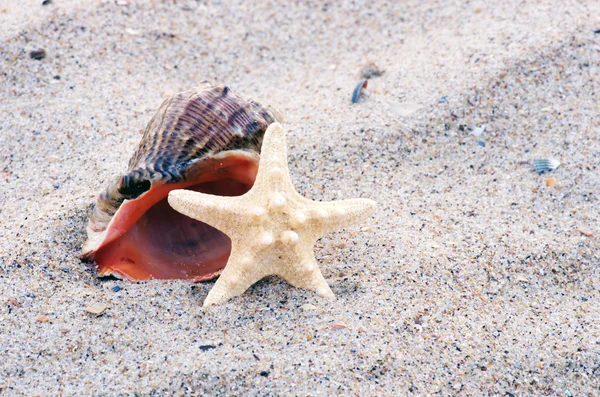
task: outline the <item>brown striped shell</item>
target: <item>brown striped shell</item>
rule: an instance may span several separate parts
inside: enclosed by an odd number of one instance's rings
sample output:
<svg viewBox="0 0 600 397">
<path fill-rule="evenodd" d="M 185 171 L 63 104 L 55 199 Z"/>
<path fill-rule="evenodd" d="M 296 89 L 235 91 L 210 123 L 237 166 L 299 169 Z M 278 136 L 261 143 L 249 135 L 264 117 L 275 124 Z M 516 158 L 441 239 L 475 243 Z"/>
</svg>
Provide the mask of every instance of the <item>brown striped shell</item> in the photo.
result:
<svg viewBox="0 0 600 397">
<path fill-rule="evenodd" d="M 165 100 L 146 128 L 140 143 L 129 163 L 128 171 L 114 180 L 98 198 L 87 228 L 88 238 L 83 248 L 83 256 L 96 262 L 100 276 L 112 274 L 131 279 L 168 278 L 200 280 L 214 277 L 225 265 L 230 247 L 226 236 L 204 224 L 179 215 L 165 203 L 168 192 L 176 188 L 185 188 L 220 195 L 239 195 L 248 191 L 254 181 L 262 139 L 269 124 L 282 119 L 279 113 L 256 102 L 243 100 L 224 85 L 202 87 L 196 90 L 179 93 Z"/>
</svg>

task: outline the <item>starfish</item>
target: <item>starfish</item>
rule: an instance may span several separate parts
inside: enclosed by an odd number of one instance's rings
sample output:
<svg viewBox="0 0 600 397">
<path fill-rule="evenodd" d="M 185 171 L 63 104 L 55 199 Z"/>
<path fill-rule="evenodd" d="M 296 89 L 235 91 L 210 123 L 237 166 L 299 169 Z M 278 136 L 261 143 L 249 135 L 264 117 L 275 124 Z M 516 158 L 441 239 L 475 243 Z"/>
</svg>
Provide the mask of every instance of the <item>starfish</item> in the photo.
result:
<svg viewBox="0 0 600 397">
<path fill-rule="evenodd" d="M 279 123 L 273 123 L 268 128 L 264 136 L 257 175 L 253 186 L 245 195 L 229 197 L 217 196 L 186 190 L 174 190 L 169 193 L 168 202 L 176 211 L 207 224 L 221 231 L 231 239 L 232 246 L 226 267 L 205 299 L 203 306 L 222 303 L 245 292 L 253 284 L 266 276 L 275 275 L 280 276 L 295 287 L 311 290 L 324 297 L 334 299 L 334 295 L 318 267 L 314 253 L 314 245 L 318 239 L 331 232 L 345 227 L 371 215 L 376 207 L 376 202 L 366 199 L 353 199 L 329 202 L 317 202 L 304 198 L 295 190 L 289 175 L 285 131 Z"/>
</svg>

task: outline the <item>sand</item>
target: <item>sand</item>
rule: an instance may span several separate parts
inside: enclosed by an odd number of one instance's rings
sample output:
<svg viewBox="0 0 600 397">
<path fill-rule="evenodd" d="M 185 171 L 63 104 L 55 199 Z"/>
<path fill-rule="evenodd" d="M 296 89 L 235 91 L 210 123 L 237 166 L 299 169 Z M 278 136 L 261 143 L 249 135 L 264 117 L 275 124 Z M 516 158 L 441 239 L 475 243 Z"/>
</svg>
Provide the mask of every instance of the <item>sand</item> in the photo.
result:
<svg viewBox="0 0 600 397">
<path fill-rule="evenodd" d="M 600 119 L 598 115 L 600 84 L 600 1 L 473 2 L 439 1 L 317 3 L 259 2 L 210 2 L 52 1 L 0 1 L 0 372 L 0 395 L 291 395 L 404 395 L 595 396 L 600 388 Z M 200 304 L 214 283 L 192 284 L 176 281 L 129 282 L 97 279 L 93 267 L 78 260 L 90 206 L 107 181 L 124 171 L 144 127 L 166 96 L 191 87 L 203 80 L 227 84 L 238 94 L 278 107 L 286 116 L 292 178 L 301 194 L 317 200 L 367 197 L 380 203 L 372 219 L 322 239 L 315 249 L 322 271 L 338 300 L 330 302 L 272 277 L 259 282 L 239 298 L 205 311 Z M 359 102 L 352 105 L 350 97 L 366 62 L 374 62 L 385 74 L 372 79 Z M 539 175 L 532 169 L 532 159 L 546 157 L 561 160 L 559 169 Z M 108 306 L 100 317 L 84 311 L 95 302 Z M 42 47 L 48 55 L 42 60 L 30 59 L 29 52 Z M 545 184 L 549 177 L 556 177 L 556 187 Z"/>
</svg>

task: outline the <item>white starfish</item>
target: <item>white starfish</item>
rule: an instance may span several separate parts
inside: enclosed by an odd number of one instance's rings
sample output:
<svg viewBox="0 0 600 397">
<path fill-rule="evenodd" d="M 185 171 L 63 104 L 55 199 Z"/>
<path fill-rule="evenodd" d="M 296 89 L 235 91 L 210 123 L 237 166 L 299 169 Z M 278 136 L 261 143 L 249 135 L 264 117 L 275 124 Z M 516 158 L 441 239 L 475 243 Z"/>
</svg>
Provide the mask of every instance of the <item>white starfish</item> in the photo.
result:
<svg viewBox="0 0 600 397">
<path fill-rule="evenodd" d="M 174 190 L 169 193 L 168 202 L 174 209 L 183 214 L 212 226 L 229 236 L 232 243 L 231 253 L 225 268 L 204 302 L 204 306 L 221 303 L 242 294 L 255 282 L 269 275 L 278 275 L 296 287 L 312 290 L 325 297 L 334 298 L 333 293 L 320 272 L 314 254 L 314 245 L 318 238 L 370 216 L 376 208 L 376 202 L 366 199 L 354 199 L 330 202 L 317 202 L 306 199 L 296 192 L 289 175 L 285 131 L 279 123 L 272 123 L 266 131 L 262 145 L 258 173 L 253 187 L 244 195 L 235 197 L 216 196 L 185 190 Z"/>
</svg>

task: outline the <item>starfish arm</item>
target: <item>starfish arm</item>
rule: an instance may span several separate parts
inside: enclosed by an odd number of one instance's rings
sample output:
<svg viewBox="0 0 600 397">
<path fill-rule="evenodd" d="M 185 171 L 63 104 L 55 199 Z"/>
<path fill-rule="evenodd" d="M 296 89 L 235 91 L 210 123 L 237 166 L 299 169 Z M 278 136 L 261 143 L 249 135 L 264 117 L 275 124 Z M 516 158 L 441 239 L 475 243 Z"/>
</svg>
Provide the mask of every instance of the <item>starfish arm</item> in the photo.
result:
<svg viewBox="0 0 600 397">
<path fill-rule="evenodd" d="M 307 289 L 315 292 L 319 295 L 331 299 L 335 299 L 335 296 L 324 278 L 318 266 L 311 245 L 310 252 L 305 253 L 303 262 L 298 265 L 290 267 L 286 271 L 278 274 L 294 287 Z"/>
<path fill-rule="evenodd" d="M 171 191 L 168 196 L 168 201 L 171 207 L 177 211 L 187 216 L 207 224 L 221 231 L 229 236 L 239 228 L 240 222 L 240 217 L 245 213 L 239 209 L 243 205 L 239 197 L 225 197 L 206 194 L 193 191 L 180 189 Z"/>
<path fill-rule="evenodd" d="M 242 254 L 242 250 L 232 247 L 232 251 L 225 268 L 206 298 L 203 304 L 204 307 L 223 303 L 234 297 L 241 295 L 253 284 L 265 276 L 258 271 L 252 257 Z"/>
<path fill-rule="evenodd" d="M 289 171 L 287 161 L 287 151 L 285 129 L 278 123 L 272 123 L 265 133 L 263 140 L 258 171 L 256 178 L 255 185 L 264 186 L 268 186 L 272 191 L 294 189 L 289 175 Z"/>
<path fill-rule="evenodd" d="M 349 199 L 330 202 L 311 202 L 308 208 L 308 212 L 306 215 L 307 223 L 314 231 L 318 235 L 315 237 L 321 237 L 334 231 L 342 229 L 369 217 L 376 211 L 376 204 L 373 200 L 365 199 Z"/>
</svg>

